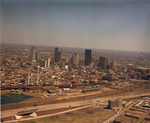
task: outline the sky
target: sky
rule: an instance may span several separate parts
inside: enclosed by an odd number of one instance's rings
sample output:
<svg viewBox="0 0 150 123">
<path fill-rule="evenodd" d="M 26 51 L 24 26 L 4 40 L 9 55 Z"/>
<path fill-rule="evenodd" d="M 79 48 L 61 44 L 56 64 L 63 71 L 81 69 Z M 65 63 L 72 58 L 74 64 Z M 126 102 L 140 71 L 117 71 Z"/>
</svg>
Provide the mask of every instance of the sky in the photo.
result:
<svg viewBox="0 0 150 123">
<path fill-rule="evenodd" d="M 150 52 L 150 0 L 1 0 L 1 42 L 4 43 L 18 44 L 37 45 L 55 46 L 62 47 L 72 47 L 96 49 L 124 50 L 139 51 L 143 51 Z"/>
</svg>

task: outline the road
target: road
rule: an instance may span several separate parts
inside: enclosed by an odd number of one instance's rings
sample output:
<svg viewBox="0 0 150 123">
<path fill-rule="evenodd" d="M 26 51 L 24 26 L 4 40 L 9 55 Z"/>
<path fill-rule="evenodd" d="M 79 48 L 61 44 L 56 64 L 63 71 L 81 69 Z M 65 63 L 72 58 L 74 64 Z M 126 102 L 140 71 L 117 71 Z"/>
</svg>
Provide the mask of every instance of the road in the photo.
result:
<svg viewBox="0 0 150 123">
<path fill-rule="evenodd" d="M 38 108 L 38 111 L 50 110 L 53 109 L 62 108 L 69 107 L 69 105 L 73 106 L 71 107 L 78 106 L 89 104 L 89 100 L 84 100 L 86 101 L 76 101 L 72 102 L 58 103 L 54 104 L 40 105 L 35 107 Z M 124 99 L 129 98 L 131 98 L 141 96 L 150 95 L 150 93 L 145 93 L 147 94 L 139 94 L 135 95 L 135 94 L 116 96 L 100 97 L 101 98 L 92 99 L 92 103 L 97 103 L 97 100 L 101 102 L 104 102 L 108 100 L 114 100 L 120 98 Z M 1 111 L 1 118 L 12 116 L 14 116 L 18 111 L 27 109 L 31 109 L 35 108 L 33 106 L 31 107 L 23 108 L 8 110 Z"/>
<path fill-rule="evenodd" d="M 130 108 L 136 103 L 132 103 L 131 105 L 125 108 L 123 108 L 123 110 L 119 113 L 110 118 L 104 122 L 102 123 L 109 123 L 114 120 L 114 119 L 120 115 L 123 115 L 125 111 L 129 110 L 129 108 Z"/>
<path fill-rule="evenodd" d="M 46 117 L 54 116 L 57 115 L 62 114 L 73 111 L 79 110 L 85 108 L 92 106 L 90 105 L 86 106 L 80 107 L 79 108 L 71 109 L 64 111 L 52 114 L 44 115 L 36 117 L 27 118 L 26 120 L 26 118 L 24 119 L 15 120 L 9 121 L 4 121 L 4 123 L 16 123 L 14 122 L 18 123 L 18 121 L 23 121 L 35 119 Z"/>
</svg>

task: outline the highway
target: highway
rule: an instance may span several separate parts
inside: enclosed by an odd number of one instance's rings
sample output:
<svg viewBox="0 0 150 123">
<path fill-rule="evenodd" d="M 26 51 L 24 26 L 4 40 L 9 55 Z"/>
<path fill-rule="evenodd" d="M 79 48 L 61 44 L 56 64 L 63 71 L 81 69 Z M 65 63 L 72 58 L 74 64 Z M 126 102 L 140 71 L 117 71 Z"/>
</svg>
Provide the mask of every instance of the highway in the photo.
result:
<svg viewBox="0 0 150 123">
<path fill-rule="evenodd" d="M 37 108 L 38 108 L 38 111 L 50 110 L 53 109 L 62 108 L 69 107 L 70 104 L 72 107 L 77 106 L 85 105 L 91 103 L 94 104 L 98 103 L 97 102 L 97 101 L 102 102 L 104 102 L 108 100 L 114 100 L 119 98 L 123 99 L 137 97 L 141 96 L 150 95 L 150 93 L 147 93 L 143 94 L 132 94 L 128 95 L 114 96 L 114 95 L 112 96 L 102 97 L 90 100 L 90 101 L 89 103 L 89 100 L 79 101 L 70 102 L 60 103 L 53 104 L 41 105 L 34 107 L 35 106 L 24 108 L 14 109 L 1 111 L 1 118 L 12 116 L 13 116 L 19 112 L 17 111 L 30 109 Z"/>
</svg>

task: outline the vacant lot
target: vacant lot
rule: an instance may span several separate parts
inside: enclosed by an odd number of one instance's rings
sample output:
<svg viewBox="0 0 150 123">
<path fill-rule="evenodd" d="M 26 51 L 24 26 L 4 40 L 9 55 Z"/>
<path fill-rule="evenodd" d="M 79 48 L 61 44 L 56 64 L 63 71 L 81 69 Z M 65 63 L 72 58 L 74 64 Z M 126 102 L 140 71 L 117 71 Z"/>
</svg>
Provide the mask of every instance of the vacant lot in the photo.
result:
<svg viewBox="0 0 150 123">
<path fill-rule="evenodd" d="M 150 121 L 146 120 L 144 120 L 140 123 L 150 123 Z"/>
<path fill-rule="evenodd" d="M 59 109 L 55 109 L 40 111 L 36 112 L 37 116 L 48 115 L 48 114 L 52 114 L 64 111 L 68 110 L 70 108 L 57 108 Z M 16 120 L 15 116 L 12 116 L 8 117 L 2 118 L 2 121 L 5 121 Z M 22 117 L 24 118 L 31 118 L 31 116 L 27 115 L 27 116 Z M 71 109 L 78 108 L 80 107 L 78 106 L 74 106 L 76 107 L 72 107 Z"/>
<path fill-rule="evenodd" d="M 111 111 L 109 111 L 97 108 L 86 108 L 84 109 L 72 112 L 69 112 L 64 114 L 48 117 L 43 118 L 30 121 L 25 121 L 21 123 L 101 123 L 103 122 L 114 115 L 115 115 L 115 112 Z"/>
<path fill-rule="evenodd" d="M 121 116 L 118 117 L 126 120 L 131 121 L 135 123 L 139 120 L 138 119 L 131 117 L 129 117 L 121 115 Z"/>
<path fill-rule="evenodd" d="M 148 86 L 143 88 L 139 88 L 133 89 L 133 92 L 136 93 L 149 93 L 150 91 L 149 84 Z"/>
</svg>

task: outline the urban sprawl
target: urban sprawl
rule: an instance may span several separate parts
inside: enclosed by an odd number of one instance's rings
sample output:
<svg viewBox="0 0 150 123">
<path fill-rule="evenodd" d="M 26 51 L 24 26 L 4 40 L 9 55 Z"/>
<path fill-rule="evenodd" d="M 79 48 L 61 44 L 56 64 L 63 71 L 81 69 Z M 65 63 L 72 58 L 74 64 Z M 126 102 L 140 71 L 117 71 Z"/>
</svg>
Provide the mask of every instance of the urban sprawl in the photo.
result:
<svg viewBox="0 0 150 123">
<path fill-rule="evenodd" d="M 75 98 L 86 99 L 87 96 L 89 100 L 84 102 L 83 101 L 83 105 L 92 104 L 92 97 L 107 96 L 116 94 L 131 93 L 135 92 L 139 89 L 150 89 L 150 57 L 149 53 L 143 52 L 117 51 L 110 51 L 91 49 L 83 49 L 75 50 L 75 48 L 69 49 L 65 48 L 51 47 L 50 49 L 42 47 L 28 46 L 16 46 L 12 47 L 8 45 L 4 45 L 1 50 L 1 91 L 8 91 L 32 96 L 36 97 L 35 100 L 30 99 L 30 104 L 48 104 L 47 99 L 51 99 L 51 101 L 55 99 L 71 99 Z M 138 123 L 145 118 L 150 121 L 150 113 L 146 111 L 150 109 L 150 101 L 146 99 L 142 101 L 138 102 L 131 102 L 127 100 L 123 100 L 118 98 L 117 100 L 104 100 L 107 101 L 107 108 L 112 109 L 118 112 L 122 115 L 131 117 L 139 119 Z M 119 118 L 113 118 L 114 122 L 118 123 L 129 122 L 128 120 Z M 136 105 L 136 107 L 130 107 L 123 111 L 119 108 L 123 106 L 125 107 L 127 106 L 124 104 L 131 105 L 129 104 Z M 41 99 L 46 99 L 45 102 L 41 103 Z M 134 110 L 134 114 L 131 112 Z M 146 92 L 142 92 L 143 94 Z"/>
</svg>

